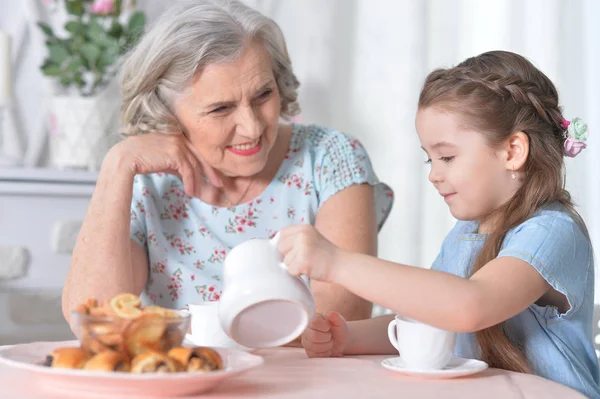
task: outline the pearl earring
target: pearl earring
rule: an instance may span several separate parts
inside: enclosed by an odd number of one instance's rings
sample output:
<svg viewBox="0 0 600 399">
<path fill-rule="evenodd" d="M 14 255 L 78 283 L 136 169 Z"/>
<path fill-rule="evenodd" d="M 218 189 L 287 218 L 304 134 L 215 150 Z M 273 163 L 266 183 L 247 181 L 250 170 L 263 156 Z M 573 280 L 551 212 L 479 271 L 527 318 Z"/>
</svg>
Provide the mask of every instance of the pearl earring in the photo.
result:
<svg viewBox="0 0 600 399">
<path fill-rule="evenodd" d="M 513 170 L 511 174 L 511 177 L 513 180 L 516 179 L 517 176 L 516 175 L 515 171 Z"/>
</svg>

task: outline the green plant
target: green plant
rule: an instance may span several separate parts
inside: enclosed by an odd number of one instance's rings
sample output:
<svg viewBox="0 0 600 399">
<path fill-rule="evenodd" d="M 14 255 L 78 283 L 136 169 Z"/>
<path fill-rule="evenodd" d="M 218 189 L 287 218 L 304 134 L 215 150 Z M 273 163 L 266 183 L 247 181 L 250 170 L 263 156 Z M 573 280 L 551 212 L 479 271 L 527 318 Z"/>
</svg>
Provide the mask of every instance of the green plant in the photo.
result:
<svg viewBox="0 0 600 399">
<path fill-rule="evenodd" d="M 66 89 L 75 87 L 81 95 L 88 96 L 95 94 L 109 83 L 116 73 L 119 59 L 137 42 L 145 27 L 145 14 L 140 11 L 133 12 L 125 22 L 121 0 L 45 0 L 47 4 L 51 2 L 53 7 L 65 7 L 69 18 L 64 26 L 67 36 L 58 38 L 51 27 L 47 24 L 39 22 L 39 26 L 45 34 L 49 53 L 41 66 L 42 74 L 56 79 Z M 135 7 L 135 2 L 130 2 L 131 7 Z"/>
</svg>

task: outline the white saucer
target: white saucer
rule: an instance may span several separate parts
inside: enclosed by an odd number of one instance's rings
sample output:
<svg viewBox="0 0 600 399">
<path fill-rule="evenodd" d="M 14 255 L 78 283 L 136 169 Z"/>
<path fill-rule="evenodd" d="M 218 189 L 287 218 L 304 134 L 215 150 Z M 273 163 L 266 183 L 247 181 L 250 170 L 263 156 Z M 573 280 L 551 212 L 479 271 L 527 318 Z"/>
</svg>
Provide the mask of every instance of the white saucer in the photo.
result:
<svg viewBox="0 0 600 399">
<path fill-rule="evenodd" d="M 466 359 L 458 357 L 452 357 L 448 365 L 441 369 L 430 370 L 416 369 L 412 369 L 408 367 L 401 357 L 387 358 L 381 362 L 382 366 L 390 370 L 398 372 L 402 374 L 423 377 L 423 378 L 442 379 L 454 378 L 474 374 L 482 371 L 488 368 L 488 364 L 480 360 L 470 359 Z"/>
</svg>

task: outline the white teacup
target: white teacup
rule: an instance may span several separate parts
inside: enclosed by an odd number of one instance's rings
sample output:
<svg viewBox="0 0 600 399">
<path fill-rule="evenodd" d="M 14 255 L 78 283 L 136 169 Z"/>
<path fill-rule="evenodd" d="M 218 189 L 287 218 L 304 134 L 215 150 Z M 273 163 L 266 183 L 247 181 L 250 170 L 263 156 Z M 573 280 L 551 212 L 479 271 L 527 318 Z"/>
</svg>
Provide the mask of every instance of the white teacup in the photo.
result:
<svg viewBox="0 0 600 399">
<path fill-rule="evenodd" d="M 398 350 L 401 357 L 408 367 L 422 370 L 441 369 L 447 365 L 452 356 L 456 341 L 456 333 L 444 330 L 397 315 L 388 325 L 388 337 L 393 346 Z"/>
<path fill-rule="evenodd" d="M 189 341 L 198 346 L 229 348 L 248 349 L 243 347 L 231 339 L 223 330 L 220 323 L 218 313 L 218 302 L 206 302 L 199 304 L 188 304 L 188 311 L 191 315 L 191 333 L 187 334 L 185 338 Z"/>
</svg>

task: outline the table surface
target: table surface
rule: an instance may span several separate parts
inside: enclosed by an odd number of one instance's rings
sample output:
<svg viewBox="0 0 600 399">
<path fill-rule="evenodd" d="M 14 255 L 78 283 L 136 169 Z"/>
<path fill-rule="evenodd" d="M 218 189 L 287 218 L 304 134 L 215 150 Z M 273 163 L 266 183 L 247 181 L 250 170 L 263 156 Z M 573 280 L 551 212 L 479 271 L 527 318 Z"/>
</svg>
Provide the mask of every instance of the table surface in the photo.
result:
<svg viewBox="0 0 600 399">
<path fill-rule="evenodd" d="M 264 358 L 264 365 L 246 373 L 224 381 L 216 389 L 196 398 L 301 398 L 305 399 L 334 398 L 388 399 L 392 397 L 417 398 L 456 398 L 464 399 L 485 397 L 489 399 L 524 398 L 564 399 L 585 397 L 571 389 L 540 377 L 494 369 L 489 369 L 471 376 L 445 380 L 426 379 L 403 375 L 380 366 L 381 361 L 391 356 L 360 356 L 336 358 L 308 359 L 302 349 L 294 348 L 274 348 L 254 352 Z M 56 398 L 56 396 L 34 388 L 35 382 L 15 384 L 15 374 L 20 373 L 0 365 L 0 396 L 4 399 L 39 399 Z M 120 394 L 119 398 L 132 398 Z"/>
</svg>

